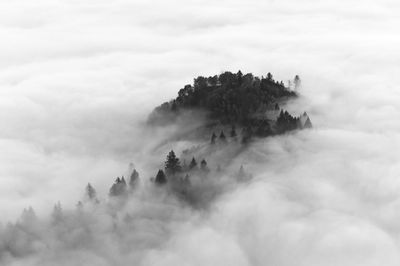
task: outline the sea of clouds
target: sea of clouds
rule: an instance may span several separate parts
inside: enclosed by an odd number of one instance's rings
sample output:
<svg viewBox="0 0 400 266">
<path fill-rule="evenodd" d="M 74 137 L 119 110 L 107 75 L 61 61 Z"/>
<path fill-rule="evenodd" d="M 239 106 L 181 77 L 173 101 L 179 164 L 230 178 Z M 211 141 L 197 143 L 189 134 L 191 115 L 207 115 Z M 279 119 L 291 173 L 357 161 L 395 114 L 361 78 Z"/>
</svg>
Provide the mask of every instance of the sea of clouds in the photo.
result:
<svg viewBox="0 0 400 266">
<path fill-rule="evenodd" d="M 13 265 L 294 265 L 314 266 L 337 265 L 400 265 L 400 96 L 399 86 L 400 38 L 398 33 L 400 4 L 393 0 L 306 1 L 302 0 L 263 1 L 159 0 L 86 0 L 1 0 L 0 5 L 0 150 L 0 264 Z M 301 97 L 285 108 L 297 114 L 307 111 L 314 125 L 314 129 L 257 141 L 233 163 L 245 165 L 255 175 L 251 182 L 237 186 L 224 193 L 207 209 L 194 210 L 145 182 L 158 171 L 154 167 L 164 160 L 165 154 L 153 150 L 164 137 L 163 132 L 148 134 L 143 128 L 147 116 L 155 106 L 175 96 L 178 90 L 199 75 L 214 75 L 226 70 L 235 72 L 240 69 L 260 76 L 272 71 L 276 79 L 285 81 L 299 74 L 302 79 Z M 142 186 L 126 204 L 110 202 L 97 207 L 88 204 L 84 212 L 76 211 L 76 202 L 82 199 L 85 185 L 89 182 L 95 187 L 102 202 L 106 202 L 108 190 L 116 176 L 128 175 L 130 162 L 141 172 Z M 65 218 L 61 224 L 51 215 L 54 204 L 59 201 Z M 164 146 L 166 151 L 179 145 L 178 150 L 184 148 L 182 142 Z M 20 213 L 31 205 L 35 212 L 35 218 L 28 212 Z"/>
</svg>

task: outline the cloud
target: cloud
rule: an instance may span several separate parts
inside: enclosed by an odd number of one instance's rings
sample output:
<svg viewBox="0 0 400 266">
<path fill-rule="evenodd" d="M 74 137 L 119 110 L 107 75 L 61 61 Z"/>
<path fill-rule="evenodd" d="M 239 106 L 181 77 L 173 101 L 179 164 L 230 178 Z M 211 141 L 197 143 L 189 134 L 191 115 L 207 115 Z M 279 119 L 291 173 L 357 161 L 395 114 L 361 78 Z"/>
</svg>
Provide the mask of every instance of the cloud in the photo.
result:
<svg viewBox="0 0 400 266">
<path fill-rule="evenodd" d="M 393 1 L 261 1 L 144 1 L 49 1 L 4 0 L 0 5 L 0 120 L 3 126 L 0 135 L 0 204 L 3 226 L 0 232 L 0 259 L 7 265 L 70 265 L 72 257 L 75 265 L 122 265 L 137 260 L 139 265 L 205 265 L 226 263 L 233 265 L 399 265 L 399 181 L 400 167 L 397 155 L 400 145 L 398 74 L 399 50 L 397 2 Z M 300 73 L 303 85 L 300 98 L 286 106 L 290 111 L 299 114 L 306 110 L 313 122 L 314 129 L 258 141 L 233 161 L 231 168 L 244 164 L 255 177 L 249 184 L 229 186 L 206 210 L 193 210 L 164 195 L 158 195 L 146 181 L 155 173 L 170 148 L 181 150 L 196 143 L 175 141 L 168 138 L 177 128 L 172 127 L 156 132 L 143 130 L 143 122 L 154 106 L 175 96 L 177 91 L 198 75 L 213 75 L 225 70 L 239 70 L 261 76 L 271 71 L 278 80 L 287 80 Z M 119 209 L 121 216 L 113 217 L 106 202 L 108 189 L 116 176 L 127 175 L 129 162 L 134 162 L 144 182 L 140 192 Z M 79 214 L 74 207 L 88 181 L 94 185 L 102 201 L 101 207 Z M 22 210 L 30 205 L 35 209 L 37 220 L 34 224 L 6 224 L 17 220 Z M 51 224 L 51 210 L 56 201 L 61 201 L 64 213 L 68 218 L 63 226 Z M 125 221 L 125 213 L 135 218 Z"/>
</svg>

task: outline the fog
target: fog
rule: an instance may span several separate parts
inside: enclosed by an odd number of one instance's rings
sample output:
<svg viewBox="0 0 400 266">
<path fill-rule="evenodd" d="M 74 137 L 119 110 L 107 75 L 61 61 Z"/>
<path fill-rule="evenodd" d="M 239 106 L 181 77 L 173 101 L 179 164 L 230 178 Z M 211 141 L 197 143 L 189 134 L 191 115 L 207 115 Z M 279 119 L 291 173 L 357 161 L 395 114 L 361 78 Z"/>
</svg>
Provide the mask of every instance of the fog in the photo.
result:
<svg viewBox="0 0 400 266">
<path fill-rule="evenodd" d="M 399 265 L 400 261 L 400 165 L 399 161 L 400 135 L 399 83 L 400 41 L 398 34 L 400 4 L 392 0 L 308 1 L 244 1 L 175 0 L 171 1 L 37 0 L 2 0 L 0 6 L 0 117 L 3 126 L 0 132 L 0 222 L 0 263 L 7 265 L 207 265 Z M 155 106 L 176 96 L 177 91 L 199 75 L 214 75 L 226 70 L 234 72 L 240 69 L 261 76 L 271 71 L 277 80 L 288 80 L 299 74 L 302 79 L 301 97 L 284 107 L 297 115 L 306 110 L 314 125 L 313 129 L 255 141 L 230 164 L 222 175 L 223 180 L 242 164 L 254 175 L 252 181 L 238 184 L 226 181 L 223 191 L 204 208 L 194 209 L 153 186 L 149 180 L 156 174 L 169 150 L 180 152 L 198 143 L 169 138 L 189 128 L 171 126 L 152 130 L 145 127 L 145 120 Z M 130 162 L 140 172 L 141 186 L 125 203 L 108 200 L 108 190 L 117 176 L 128 175 Z M 96 189 L 100 204 L 85 203 L 83 212 L 75 207 L 89 181 Z M 59 223 L 52 213 L 56 202 L 61 202 L 63 222 Z M 29 212 L 19 216 L 29 206 L 33 207 L 36 218 Z"/>
</svg>

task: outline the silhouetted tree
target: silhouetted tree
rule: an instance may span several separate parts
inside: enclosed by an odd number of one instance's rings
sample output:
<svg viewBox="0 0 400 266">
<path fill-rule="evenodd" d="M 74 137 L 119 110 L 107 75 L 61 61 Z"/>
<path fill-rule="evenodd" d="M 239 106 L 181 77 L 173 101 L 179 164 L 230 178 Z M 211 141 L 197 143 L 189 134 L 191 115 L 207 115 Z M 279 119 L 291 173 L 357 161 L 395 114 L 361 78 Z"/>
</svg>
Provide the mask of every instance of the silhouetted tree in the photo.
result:
<svg viewBox="0 0 400 266">
<path fill-rule="evenodd" d="M 239 70 L 237 74 L 237 76 L 238 84 L 241 85 L 242 83 L 243 75 L 241 71 Z"/>
<path fill-rule="evenodd" d="M 208 173 L 209 171 L 209 167 L 208 169 L 207 163 L 205 159 L 203 159 L 200 164 L 200 170 L 205 173 Z"/>
<path fill-rule="evenodd" d="M 127 189 L 127 185 L 125 180 L 123 176 L 121 179 L 118 176 L 116 180 L 114 183 L 111 187 L 109 193 L 110 196 L 120 196 L 126 193 Z"/>
<path fill-rule="evenodd" d="M 241 165 L 238 173 L 238 178 L 240 179 L 244 179 L 246 175 L 244 170 L 243 165 Z"/>
<path fill-rule="evenodd" d="M 193 157 L 190 163 L 189 168 L 191 170 L 195 170 L 197 167 L 197 163 L 194 157 Z"/>
<path fill-rule="evenodd" d="M 294 78 L 294 81 L 295 89 L 298 89 L 301 85 L 301 80 L 299 76 L 300 75 L 296 75 Z"/>
<path fill-rule="evenodd" d="M 219 138 L 222 142 L 226 142 L 226 137 L 222 129 L 219 137 Z"/>
<path fill-rule="evenodd" d="M 173 150 L 171 150 L 167 156 L 167 158 L 165 164 L 165 171 L 167 174 L 168 175 L 173 175 L 181 171 L 181 167 L 179 159 L 176 156 Z"/>
<path fill-rule="evenodd" d="M 96 201 L 97 200 L 96 195 L 96 191 L 90 183 L 88 183 L 85 190 L 85 194 L 87 199 L 92 201 Z"/>
<path fill-rule="evenodd" d="M 211 138 L 211 144 L 215 144 L 215 141 L 217 137 L 213 131 Z"/>
<path fill-rule="evenodd" d="M 135 170 L 137 169 L 133 169 L 133 173 L 132 171 L 129 182 L 129 185 L 131 189 L 135 187 L 136 187 L 137 183 L 138 185 L 139 179 L 139 173 Z"/>
<path fill-rule="evenodd" d="M 164 175 L 164 171 L 160 169 L 157 174 L 155 179 L 155 183 L 158 184 L 162 185 L 163 184 L 167 183 L 167 179 L 165 173 Z"/>
<path fill-rule="evenodd" d="M 308 117 L 303 127 L 306 128 L 312 128 L 312 124 L 310 119 Z"/>
</svg>

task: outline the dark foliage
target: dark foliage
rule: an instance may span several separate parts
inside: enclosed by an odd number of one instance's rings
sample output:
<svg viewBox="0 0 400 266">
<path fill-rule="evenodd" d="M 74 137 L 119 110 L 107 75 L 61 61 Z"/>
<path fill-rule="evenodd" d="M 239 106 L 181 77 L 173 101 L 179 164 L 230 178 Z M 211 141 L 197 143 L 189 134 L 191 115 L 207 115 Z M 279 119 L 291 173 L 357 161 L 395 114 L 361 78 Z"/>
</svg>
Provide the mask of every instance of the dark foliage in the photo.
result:
<svg viewBox="0 0 400 266">
<path fill-rule="evenodd" d="M 109 194 L 111 196 L 119 196 L 125 194 L 127 190 L 127 185 L 125 180 L 123 176 L 121 179 L 118 176 L 114 183 L 110 189 Z"/>
<path fill-rule="evenodd" d="M 165 171 L 167 175 L 173 175 L 181 171 L 182 169 L 180 163 L 179 158 L 177 158 L 173 150 L 171 150 L 167 156 L 167 158 L 165 164 Z"/>
<path fill-rule="evenodd" d="M 298 128 L 299 128 L 300 123 L 299 118 L 294 117 L 287 112 L 282 110 L 280 113 L 279 117 L 278 117 L 276 122 L 277 132 L 280 133 L 284 133 L 285 131 L 294 130 Z"/>
<path fill-rule="evenodd" d="M 132 189 L 137 186 L 137 185 L 139 181 L 139 173 L 135 170 L 137 169 L 134 169 L 130 177 L 129 184 L 130 188 Z"/>
<path fill-rule="evenodd" d="M 167 183 L 167 179 L 165 174 L 163 170 L 160 169 L 157 174 L 155 179 L 155 183 L 158 184 L 162 185 L 163 184 Z"/>
<path fill-rule="evenodd" d="M 245 129 L 244 135 L 242 135 L 242 139 L 245 143 L 253 136 L 263 137 L 275 134 L 280 134 L 294 129 L 301 128 L 298 123 L 294 122 L 291 115 L 287 116 L 285 111 L 283 117 L 280 116 L 280 121 L 275 121 L 276 115 L 272 118 L 268 116 L 267 111 L 277 111 L 281 110 L 278 103 L 283 102 L 291 97 L 297 97 L 296 93 L 285 86 L 282 81 L 275 81 L 272 74 L 268 73 L 266 77 L 255 77 L 250 73 L 243 75 L 240 70 L 238 73 L 225 72 L 219 75 L 207 77 L 200 76 L 194 79 L 193 85 L 187 85 L 183 88 L 179 90 L 177 98 L 163 104 L 155 109 L 151 115 L 149 121 L 164 123 L 176 117 L 180 110 L 193 109 L 200 109 L 208 111 L 210 118 L 218 121 L 223 124 L 235 124 Z M 294 80 L 295 88 L 298 88 L 301 83 L 300 78 L 297 74 Z M 233 126 L 229 136 L 236 137 L 236 132 Z M 217 137 L 214 133 L 211 138 L 211 144 L 215 143 Z M 221 134 L 219 139 L 224 140 L 225 135 Z"/>
<path fill-rule="evenodd" d="M 193 170 L 197 169 L 197 163 L 194 157 L 193 157 L 191 161 L 189 166 L 189 170 Z"/>
<path fill-rule="evenodd" d="M 201 108 L 209 111 L 212 118 L 219 119 L 222 123 L 233 122 L 244 123 L 256 113 L 264 105 L 275 104 L 280 98 L 296 96 L 295 92 L 291 91 L 280 82 L 275 81 L 271 73 L 268 73 L 266 78 L 253 76 L 251 73 L 244 75 L 239 71 L 238 73 L 225 72 L 219 75 L 207 77 L 200 76 L 194 79 L 193 85 L 187 85 L 178 92 L 178 97 L 172 101 L 164 103 L 156 109 L 156 111 L 169 112 L 174 112 L 182 108 Z"/>
</svg>

